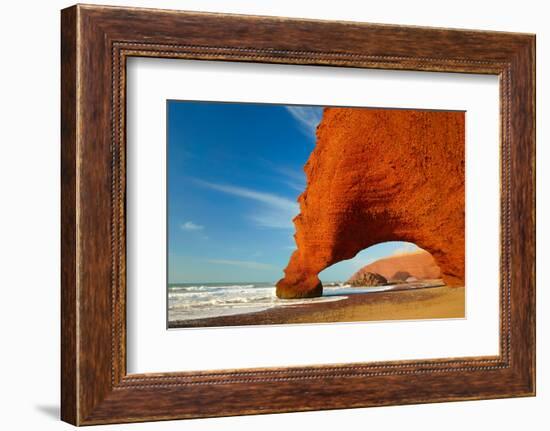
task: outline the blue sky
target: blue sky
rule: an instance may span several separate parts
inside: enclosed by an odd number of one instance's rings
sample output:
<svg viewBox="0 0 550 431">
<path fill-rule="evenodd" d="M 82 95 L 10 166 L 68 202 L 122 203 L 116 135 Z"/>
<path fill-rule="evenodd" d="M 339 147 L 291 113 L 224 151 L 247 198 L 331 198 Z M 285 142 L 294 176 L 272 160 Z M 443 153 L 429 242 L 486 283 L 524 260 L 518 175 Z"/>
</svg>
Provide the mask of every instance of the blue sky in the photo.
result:
<svg viewBox="0 0 550 431">
<path fill-rule="evenodd" d="M 300 211 L 296 199 L 306 186 L 303 167 L 315 145 L 315 129 L 322 116 L 322 107 L 256 104 L 168 101 L 168 275 L 169 283 L 188 282 L 209 282 L 276 281 L 280 278 L 291 254 L 295 248 L 292 218 Z M 334 265 L 320 274 L 323 281 L 345 280 L 360 267 L 381 257 L 413 248 L 411 244 L 396 242 L 380 244 L 363 251 L 354 259 Z"/>
</svg>

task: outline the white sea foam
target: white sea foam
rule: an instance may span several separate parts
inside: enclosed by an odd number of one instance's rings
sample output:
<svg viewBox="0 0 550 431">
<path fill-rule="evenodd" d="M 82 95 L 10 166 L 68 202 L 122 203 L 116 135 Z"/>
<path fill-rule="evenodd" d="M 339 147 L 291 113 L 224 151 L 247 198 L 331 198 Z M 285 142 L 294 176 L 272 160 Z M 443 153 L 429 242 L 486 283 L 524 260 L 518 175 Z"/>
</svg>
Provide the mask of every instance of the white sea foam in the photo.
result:
<svg viewBox="0 0 550 431">
<path fill-rule="evenodd" d="M 395 290 L 427 287 L 441 285 L 440 283 L 418 283 L 403 285 L 390 285 L 366 287 L 353 287 L 348 284 L 338 283 L 326 284 L 323 289 L 323 296 L 315 298 L 289 299 L 280 299 L 276 296 L 274 284 L 264 283 L 251 283 L 235 284 L 225 283 L 200 284 L 191 284 L 171 285 L 168 289 L 168 313 L 170 321 L 195 319 L 224 316 L 262 311 L 274 307 L 293 307 L 308 304 L 338 301 L 344 299 L 353 294 L 364 294 Z"/>
<path fill-rule="evenodd" d="M 276 297 L 274 284 L 251 284 L 173 285 L 168 288 L 169 321 L 194 319 L 247 313 L 260 311 L 279 306 L 289 307 L 312 303 L 339 301 L 347 296 L 337 295 L 326 296 L 314 298 L 282 300 Z"/>
</svg>

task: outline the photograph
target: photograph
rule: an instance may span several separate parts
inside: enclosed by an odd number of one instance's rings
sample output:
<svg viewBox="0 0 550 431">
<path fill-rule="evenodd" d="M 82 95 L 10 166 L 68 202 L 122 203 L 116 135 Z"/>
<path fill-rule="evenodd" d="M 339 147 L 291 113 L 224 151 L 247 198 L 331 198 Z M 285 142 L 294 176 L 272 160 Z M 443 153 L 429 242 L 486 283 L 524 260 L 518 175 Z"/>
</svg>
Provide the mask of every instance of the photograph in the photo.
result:
<svg viewBox="0 0 550 431">
<path fill-rule="evenodd" d="M 465 318 L 465 111 L 273 104 L 167 100 L 167 325 L 168 329 L 210 327 Z"/>
</svg>

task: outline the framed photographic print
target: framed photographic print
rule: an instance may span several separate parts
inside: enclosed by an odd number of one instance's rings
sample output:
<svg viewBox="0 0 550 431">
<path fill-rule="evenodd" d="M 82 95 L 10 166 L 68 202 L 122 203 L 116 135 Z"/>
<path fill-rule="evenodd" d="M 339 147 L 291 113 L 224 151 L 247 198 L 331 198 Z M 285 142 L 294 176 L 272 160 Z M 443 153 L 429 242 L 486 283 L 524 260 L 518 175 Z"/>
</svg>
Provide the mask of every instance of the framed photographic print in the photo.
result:
<svg viewBox="0 0 550 431">
<path fill-rule="evenodd" d="M 527 396 L 535 395 L 535 52 L 534 35 L 159 10 L 77 5 L 62 11 L 62 420 L 81 425 Z"/>
</svg>

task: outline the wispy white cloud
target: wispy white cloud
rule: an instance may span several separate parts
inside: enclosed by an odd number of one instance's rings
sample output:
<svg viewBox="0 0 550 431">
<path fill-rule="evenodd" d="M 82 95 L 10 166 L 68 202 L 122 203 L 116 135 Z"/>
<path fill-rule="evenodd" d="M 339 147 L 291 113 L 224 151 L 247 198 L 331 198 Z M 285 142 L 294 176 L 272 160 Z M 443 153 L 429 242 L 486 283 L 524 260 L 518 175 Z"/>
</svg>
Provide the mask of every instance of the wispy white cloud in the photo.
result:
<svg viewBox="0 0 550 431">
<path fill-rule="evenodd" d="M 258 202 L 261 206 L 252 214 L 247 216 L 260 227 L 273 228 L 293 228 L 292 219 L 299 213 L 299 207 L 298 203 L 289 199 L 274 194 L 243 187 L 226 184 L 213 183 L 201 180 L 195 179 L 196 184 L 227 194 Z"/>
<path fill-rule="evenodd" d="M 295 191 L 303 192 L 305 190 L 306 182 L 305 173 L 302 166 L 301 170 L 294 167 L 282 165 L 262 158 L 259 158 L 260 162 L 272 171 L 277 174 L 277 178 L 279 181 Z"/>
<path fill-rule="evenodd" d="M 287 185 L 290 188 L 294 190 L 299 192 L 303 192 L 305 189 L 305 185 L 306 184 L 302 185 L 300 183 L 287 180 L 283 181 L 283 183 Z"/>
<path fill-rule="evenodd" d="M 292 201 L 291 200 L 277 195 L 248 188 L 225 184 L 214 183 L 201 180 L 194 180 L 199 184 L 212 189 L 225 193 L 257 201 L 266 204 L 270 206 L 288 210 L 292 210 L 297 207 L 297 203 Z"/>
<path fill-rule="evenodd" d="M 275 171 L 280 173 L 293 180 L 303 182 L 305 181 L 305 174 L 302 170 L 298 170 L 291 168 L 287 166 L 282 166 L 276 165 L 272 167 Z"/>
<path fill-rule="evenodd" d="M 259 210 L 254 214 L 249 215 L 250 220 L 252 220 L 258 226 L 263 228 L 286 229 L 290 229 L 294 228 L 292 220 L 297 214 L 297 212 L 280 213 L 271 209 L 267 209 L 263 210 Z"/>
<path fill-rule="evenodd" d="M 269 264 L 253 261 L 230 260 L 222 259 L 209 259 L 205 261 L 208 263 L 225 265 L 236 266 L 245 268 L 249 269 L 264 270 L 278 269 L 274 266 Z"/>
<path fill-rule="evenodd" d="M 199 231 L 204 229 L 204 226 L 197 224 L 191 221 L 186 221 L 185 223 L 181 224 L 181 229 L 188 231 Z"/>
<path fill-rule="evenodd" d="M 277 173 L 282 175 L 281 181 L 289 187 L 297 191 L 302 192 L 305 190 L 306 183 L 305 178 L 305 173 L 302 171 L 298 171 L 288 167 L 282 166 L 277 166 L 273 168 Z"/>
<path fill-rule="evenodd" d="M 295 106 L 284 106 L 287 110 L 297 122 L 301 129 L 306 135 L 315 139 L 316 133 L 316 129 L 322 117 L 323 108 L 319 107 Z"/>
</svg>

